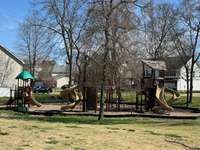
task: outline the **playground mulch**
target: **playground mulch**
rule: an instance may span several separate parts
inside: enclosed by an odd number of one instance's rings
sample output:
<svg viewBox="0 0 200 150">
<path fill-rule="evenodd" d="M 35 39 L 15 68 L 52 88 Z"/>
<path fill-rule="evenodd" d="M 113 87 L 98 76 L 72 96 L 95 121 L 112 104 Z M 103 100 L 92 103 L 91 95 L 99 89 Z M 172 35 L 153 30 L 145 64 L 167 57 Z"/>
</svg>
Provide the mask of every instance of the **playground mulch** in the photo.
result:
<svg viewBox="0 0 200 150">
<path fill-rule="evenodd" d="M 132 117 L 136 116 L 147 117 L 158 118 L 162 118 L 181 119 L 193 119 L 200 118 L 200 112 L 196 112 L 196 113 L 189 109 L 184 109 L 176 108 L 174 112 L 167 113 L 161 114 L 154 113 L 152 112 L 148 112 L 138 113 L 133 110 L 125 111 L 105 111 L 104 114 L 105 117 Z M 29 109 L 29 113 L 31 114 L 38 115 L 54 115 L 58 114 L 65 115 L 74 115 L 93 116 L 98 116 L 99 111 L 92 111 L 82 112 L 81 110 L 81 106 L 79 106 L 72 110 L 61 111 L 60 109 L 62 105 L 63 104 L 43 104 L 42 107 L 32 107 Z"/>
</svg>

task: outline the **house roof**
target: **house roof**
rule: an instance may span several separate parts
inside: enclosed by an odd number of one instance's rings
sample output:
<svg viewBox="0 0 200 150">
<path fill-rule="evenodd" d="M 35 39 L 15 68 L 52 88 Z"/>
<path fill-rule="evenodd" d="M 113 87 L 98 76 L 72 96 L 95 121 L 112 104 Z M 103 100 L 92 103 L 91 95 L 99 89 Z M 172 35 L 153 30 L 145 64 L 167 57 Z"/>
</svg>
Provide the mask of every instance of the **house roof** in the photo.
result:
<svg viewBox="0 0 200 150">
<path fill-rule="evenodd" d="M 166 64 L 165 61 L 155 60 L 142 60 L 143 63 L 149 67 L 156 70 L 167 70 Z"/>
<path fill-rule="evenodd" d="M 16 54 L 14 54 L 6 48 L 0 44 L 0 50 L 7 54 L 7 55 L 13 59 L 19 64 L 23 66 L 24 64 L 25 63 L 16 56 L 14 55 Z"/>
<path fill-rule="evenodd" d="M 53 77 L 55 80 L 56 80 L 66 77 L 66 74 L 59 74 Z"/>
<path fill-rule="evenodd" d="M 55 64 L 53 68 L 52 73 L 59 74 L 66 73 L 67 71 L 67 67 L 65 65 L 61 65 Z"/>
<path fill-rule="evenodd" d="M 185 64 L 189 61 L 191 57 L 187 56 L 189 57 L 185 57 L 178 56 L 174 57 L 167 57 L 161 60 L 164 60 L 166 64 L 167 70 L 177 70 L 184 66 L 184 64 Z"/>
</svg>

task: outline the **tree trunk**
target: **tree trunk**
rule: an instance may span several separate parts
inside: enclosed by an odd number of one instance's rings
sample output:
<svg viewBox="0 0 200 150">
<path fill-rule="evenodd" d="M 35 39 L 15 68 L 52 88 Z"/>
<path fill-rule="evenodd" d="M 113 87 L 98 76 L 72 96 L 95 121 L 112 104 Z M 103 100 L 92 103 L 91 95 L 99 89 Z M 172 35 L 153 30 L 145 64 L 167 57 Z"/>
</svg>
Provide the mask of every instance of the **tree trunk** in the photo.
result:
<svg viewBox="0 0 200 150">
<path fill-rule="evenodd" d="M 83 74 L 83 83 L 82 81 L 83 89 L 83 110 L 81 111 L 86 112 L 87 111 L 86 108 L 86 80 L 87 66 L 87 57 L 86 54 L 84 59 L 85 59 Z"/>
<path fill-rule="evenodd" d="M 193 64 L 191 64 L 190 77 L 190 84 L 189 97 L 189 103 L 191 104 L 192 103 L 193 91 L 193 72 L 194 68 L 193 59 L 191 63 Z"/>
<path fill-rule="evenodd" d="M 104 88 L 105 80 L 103 80 L 101 86 L 100 99 L 100 107 L 98 120 L 99 120 L 103 119 L 104 115 Z"/>
<path fill-rule="evenodd" d="M 186 76 L 187 90 L 187 97 L 186 102 L 187 108 L 189 105 L 189 94 L 190 96 L 189 87 L 189 71 L 187 67 L 188 66 L 185 66 L 186 72 Z"/>
<path fill-rule="evenodd" d="M 101 85 L 100 100 L 100 108 L 98 120 L 99 120 L 103 119 L 104 115 L 104 93 L 105 83 L 106 79 L 105 81 L 106 75 L 105 77 L 106 71 L 106 62 L 105 64 L 107 56 L 107 52 L 106 51 L 104 58 L 104 63 L 102 73 L 102 81 Z"/>
<path fill-rule="evenodd" d="M 70 87 L 72 84 L 72 60 L 70 58 L 69 63 L 69 80 L 68 83 Z"/>
<path fill-rule="evenodd" d="M 106 66 L 107 56 L 109 52 L 108 44 L 109 42 L 109 37 L 108 28 L 109 27 L 107 26 L 105 30 L 104 32 L 105 36 L 105 49 L 103 62 L 102 75 L 101 91 L 100 100 L 100 108 L 98 120 L 99 120 L 103 119 L 104 107 L 104 89 L 106 77 L 105 74 L 106 76 Z M 108 18 L 107 19 L 107 25 L 108 25 Z"/>
<path fill-rule="evenodd" d="M 104 115 L 104 91 L 105 81 L 106 75 L 105 77 L 106 71 L 106 60 L 108 52 L 108 49 L 107 49 L 104 55 L 104 63 L 103 61 L 104 65 L 103 63 L 102 76 L 101 90 L 100 95 L 100 107 L 98 120 L 99 120 L 103 119 Z"/>
</svg>

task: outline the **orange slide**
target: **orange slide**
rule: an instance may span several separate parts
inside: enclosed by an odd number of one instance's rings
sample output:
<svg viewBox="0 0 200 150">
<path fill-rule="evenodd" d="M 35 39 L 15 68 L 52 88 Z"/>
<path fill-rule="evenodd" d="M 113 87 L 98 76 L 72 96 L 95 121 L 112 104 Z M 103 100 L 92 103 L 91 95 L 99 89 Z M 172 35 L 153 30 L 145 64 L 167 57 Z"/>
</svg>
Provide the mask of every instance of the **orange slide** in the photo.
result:
<svg viewBox="0 0 200 150">
<path fill-rule="evenodd" d="M 166 88 L 166 91 L 164 87 L 162 88 L 161 88 L 158 86 L 157 85 L 156 92 L 156 100 L 160 106 L 164 109 L 168 111 L 173 111 L 174 109 L 170 106 L 168 105 L 166 101 L 164 96 L 165 92 L 169 93 L 173 95 L 171 99 L 169 100 L 173 100 L 173 101 L 178 99 L 180 98 L 180 94 L 174 90 L 170 89 L 171 88 Z"/>
<path fill-rule="evenodd" d="M 63 106 L 61 106 L 61 110 L 73 109 L 81 102 L 83 98 L 82 97 L 82 93 L 78 91 L 77 87 L 76 86 L 72 86 L 74 87 L 67 88 L 62 91 L 61 92 L 60 94 L 63 99 L 70 100 L 70 99 L 74 101 L 75 102 L 73 102 L 69 104 L 67 104 Z"/>
<path fill-rule="evenodd" d="M 38 102 L 38 101 L 31 97 L 27 97 L 26 99 L 25 97 L 25 103 L 30 104 L 28 105 L 40 107 L 42 106 L 42 104 Z"/>
</svg>

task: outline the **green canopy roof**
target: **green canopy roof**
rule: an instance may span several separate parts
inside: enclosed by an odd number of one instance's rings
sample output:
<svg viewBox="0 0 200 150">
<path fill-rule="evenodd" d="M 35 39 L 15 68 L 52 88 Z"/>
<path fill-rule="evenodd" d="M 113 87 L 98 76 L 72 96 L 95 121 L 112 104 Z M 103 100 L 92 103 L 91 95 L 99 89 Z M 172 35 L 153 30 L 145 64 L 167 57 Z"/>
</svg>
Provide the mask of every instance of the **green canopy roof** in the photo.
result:
<svg viewBox="0 0 200 150">
<path fill-rule="evenodd" d="M 34 80 L 34 78 L 31 72 L 25 70 L 21 72 L 16 78 L 17 79 L 25 80 L 30 79 Z"/>
</svg>

